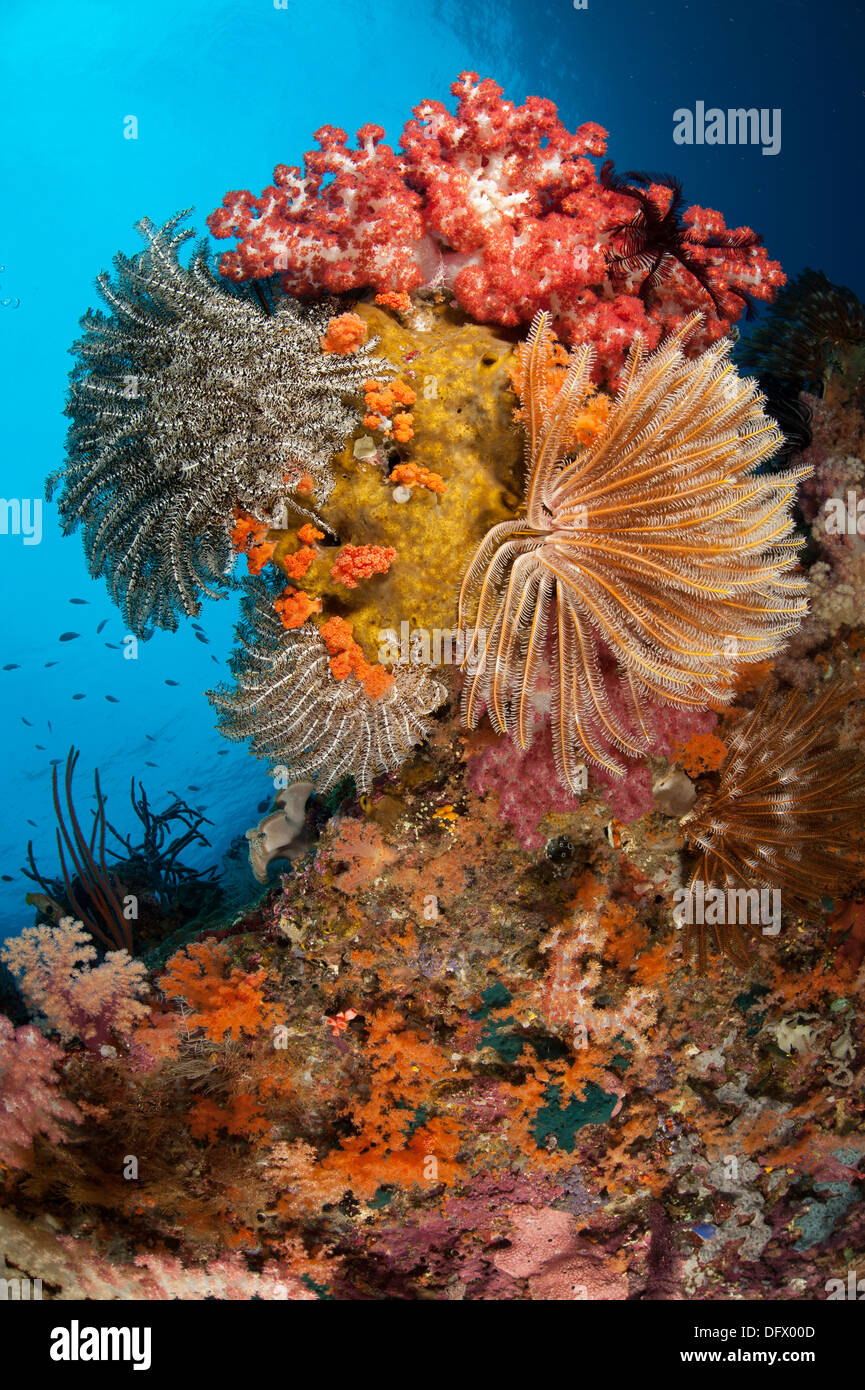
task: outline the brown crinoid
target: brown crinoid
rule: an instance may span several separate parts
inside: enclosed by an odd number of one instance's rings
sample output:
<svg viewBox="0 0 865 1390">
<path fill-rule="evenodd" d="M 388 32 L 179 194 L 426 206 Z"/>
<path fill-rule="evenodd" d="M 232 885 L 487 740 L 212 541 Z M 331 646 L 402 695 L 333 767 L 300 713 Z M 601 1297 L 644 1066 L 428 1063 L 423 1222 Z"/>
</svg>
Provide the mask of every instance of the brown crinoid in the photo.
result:
<svg viewBox="0 0 865 1390">
<path fill-rule="evenodd" d="M 773 685 L 767 686 L 754 710 L 735 727 L 727 742 L 728 754 L 720 769 L 717 789 L 699 800 L 681 821 L 682 830 L 700 854 L 691 876 L 690 891 L 721 889 L 726 898 L 720 920 L 685 924 L 685 955 L 689 958 L 696 943 L 700 969 L 704 970 L 709 944 L 746 964 L 750 959 L 748 940 L 765 932 L 740 890 L 778 889 L 778 908 L 800 912 L 827 894 L 835 894 L 857 880 L 865 868 L 861 829 L 865 807 L 865 759 L 855 749 L 838 747 L 837 728 L 840 712 L 850 703 L 851 691 L 838 679 L 812 700 L 798 691 L 784 695 Z"/>
<path fill-rule="evenodd" d="M 730 343 L 723 340 L 695 359 L 686 359 L 682 347 L 701 319 L 693 315 L 680 331 L 647 356 L 638 338 L 629 356 L 615 401 L 599 437 L 572 456 L 574 426 L 588 393 L 593 350 L 587 345 L 573 350 L 559 390 L 546 369 L 552 336 L 548 314 L 539 314 L 520 353 L 523 411 L 526 422 L 528 476 L 525 517 L 495 526 L 482 542 L 463 580 L 459 620 L 469 631 L 462 713 L 472 728 L 486 709 L 497 732 L 508 732 L 523 749 L 531 742 L 541 680 L 548 671 L 557 768 L 563 783 L 578 791 L 585 757 L 621 775 L 626 769 L 616 751 L 640 757 L 650 750 L 651 707 L 658 703 L 699 709 L 729 701 L 734 673 L 741 663 L 764 659 L 782 646 L 805 612 L 804 580 L 791 575 L 800 546 L 789 514 L 796 486 L 808 467 L 757 477 L 754 471 L 776 451 L 783 436 L 763 410 L 756 382 L 740 379 L 729 359 Z"/>
</svg>

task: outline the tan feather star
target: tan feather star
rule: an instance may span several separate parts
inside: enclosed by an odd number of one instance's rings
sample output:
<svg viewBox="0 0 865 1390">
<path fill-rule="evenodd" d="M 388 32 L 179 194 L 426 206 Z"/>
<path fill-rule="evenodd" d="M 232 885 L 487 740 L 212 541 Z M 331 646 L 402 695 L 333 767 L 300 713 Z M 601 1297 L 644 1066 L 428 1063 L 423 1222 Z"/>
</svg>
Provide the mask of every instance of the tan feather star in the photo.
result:
<svg viewBox="0 0 865 1390">
<path fill-rule="evenodd" d="M 459 623 L 468 630 L 462 714 L 472 728 L 486 710 L 495 729 L 527 748 L 537 722 L 533 701 L 542 671 L 550 671 L 554 751 L 561 781 L 578 791 L 583 757 L 621 775 L 625 769 L 618 752 L 639 757 L 651 749 L 647 710 L 656 703 L 703 709 L 729 700 L 737 666 L 776 653 L 806 612 L 805 580 L 791 575 L 802 541 L 794 533 L 790 510 L 797 482 L 811 471 L 806 467 L 759 476 L 755 470 L 773 455 L 784 437 L 767 415 L 755 381 L 738 378 L 726 339 L 690 360 L 682 347 L 701 319 L 696 315 L 650 355 L 636 339 L 605 429 L 592 444 L 570 457 L 574 426 L 590 389 L 592 347 L 576 347 L 558 392 L 547 371 L 552 339 L 549 316 L 539 313 L 519 354 L 528 474 L 525 517 L 493 527 L 481 544 L 463 579 Z M 610 675 L 622 698 L 610 699 Z"/>
</svg>

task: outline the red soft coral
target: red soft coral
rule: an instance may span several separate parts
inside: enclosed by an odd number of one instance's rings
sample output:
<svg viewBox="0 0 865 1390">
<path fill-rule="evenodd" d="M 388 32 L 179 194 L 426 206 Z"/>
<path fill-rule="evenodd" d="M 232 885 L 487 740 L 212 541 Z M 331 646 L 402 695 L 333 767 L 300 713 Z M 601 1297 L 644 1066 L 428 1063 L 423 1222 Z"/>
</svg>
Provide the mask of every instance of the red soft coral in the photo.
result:
<svg viewBox="0 0 865 1390">
<path fill-rule="evenodd" d="M 691 256 L 704 267 L 717 303 L 681 264 L 666 267 L 664 281 L 647 310 L 634 285 L 611 277 L 607 259 L 616 231 L 630 224 L 639 211 L 638 199 L 620 186 L 604 186 L 592 160 L 605 154 L 607 131 L 593 122 L 568 132 L 551 101 L 530 96 L 522 107 L 506 100 L 496 82 L 465 71 L 451 89 L 458 100 L 455 114 L 435 100 L 421 103 L 404 129 L 398 153 L 383 143 L 381 128 L 367 125 L 358 132 L 358 149 L 349 150 L 345 132 L 326 126 L 316 133 L 321 149 L 306 154 L 304 171 L 280 166 L 259 199 L 247 191 L 228 194 L 207 222 L 215 237 L 239 237 L 239 246 L 221 257 L 222 274 L 237 281 L 283 272 L 283 288 L 295 295 L 374 288 L 382 296 L 404 295 L 424 284 L 449 284 L 463 308 L 479 321 L 513 325 L 529 322 L 540 308 L 549 310 L 566 342 L 591 341 L 598 351 L 597 377 L 613 381 L 636 329 L 654 346 L 662 331 L 677 327 L 695 306 L 705 314 L 704 336 L 691 342 L 691 352 L 726 333 L 746 307 L 737 291 L 770 300 L 785 276 L 760 246 L 731 261 L 710 244 L 727 234 L 721 214 L 694 206 L 684 216 Z M 669 188 L 649 187 L 662 215 Z"/>
</svg>

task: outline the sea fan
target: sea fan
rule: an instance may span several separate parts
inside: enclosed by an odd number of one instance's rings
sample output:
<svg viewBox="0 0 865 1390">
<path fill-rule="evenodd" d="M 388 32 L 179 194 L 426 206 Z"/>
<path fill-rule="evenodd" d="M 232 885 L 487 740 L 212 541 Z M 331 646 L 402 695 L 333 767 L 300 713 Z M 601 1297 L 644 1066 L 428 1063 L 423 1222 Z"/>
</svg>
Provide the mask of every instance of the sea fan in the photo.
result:
<svg viewBox="0 0 865 1390">
<path fill-rule="evenodd" d="M 316 626 L 309 624 L 286 631 L 274 609 L 271 594 L 264 581 L 247 580 L 242 624 L 238 630 L 239 650 L 231 662 L 238 683 L 234 691 L 221 688 L 207 694 L 219 713 L 222 732 L 232 740 L 250 739 L 253 753 L 285 769 L 290 781 L 314 780 L 319 793 L 332 789 L 343 777 L 353 776 L 359 792 L 368 792 L 376 775 L 397 769 L 429 730 L 424 717 L 440 705 L 445 697 L 445 688 L 421 670 L 397 667 L 391 687 L 375 700 L 352 675 L 338 681 L 331 673 L 329 654 Z"/>
<path fill-rule="evenodd" d="M 593 349 L 587 345 L 572 351 L 564 383 L 556 394 L 544 369 L 550 350 L 549 316 L 540 314 L 519 356 L 527 436 L 527 516 L 492 528 L 463 578 L 459 622 L 469 628 L 462 713 L 472 727 L 486 708 L 494 727 L 526 748 L 533 737 L 533 699 L 542 671 L 551 670 L 554 745 L 559 776 L 579 791 L 582 756 L 622 775 L 615 749 L 637 756 L 649 750 L 645 711 L 653 702 L 700 709 L 728 701 L 738 664 L 761 660 L 778 650 L 805 612 L 804 579 L 790 577 L 801 542 L 794 534 L 789 512 L 797 481 L 810 471 L 805 467 L 764 477 L 754 471 L 777 450 L 782 435 L 764 412 L 755 382 L 739 379 L 729 360 L 730 342 L 722 342 L 690 361 L 682 346 L 699 321 L 699 314 L 648 357 L 639 338 L 631 351 L 609 419 L 598 438 L 569 461 L 564 455 L 588 388 Z"/>
<path fill-rule="evenodd" d="M 262 520 L 284 524 L 288 511 L 311 517 L 288 496 L 306 471 L 313 477 L 319 501 L 330 491 L 327 464 L 358 422 L 344 401 L 372 374 L 371 343 L 351 355 L 322 354 L 321 343 L 329 313 L 325 307 L 307 308 L 264 287 L 238 289 L 223 283 L 211 272 L 206 241 L 198 246 L 187 269 L 178 260 L 179 247 L 195 233 L 179 228 L 184 212 L 157 230 L 147 218 L 136 224 L 147 245 L 136 258 L 115 257 L 116 279 L 103 272 L 96 283 L 112 313 L 89 312 L 84 316 L 66 413 L 71 417 L 67 465 L 48 480 L 47 496 L 62 484 L 59 506 L 65 534 L 82 525 L 91 574 L 104 576 L 131 629 L 140 634 L 153 626 L 176 629 L 178 614 L 197 615 L 200 594 L 215 596 L 225 589 L 233 555 L 229 532 L 236 503 Z M 388 365 L 375 361 L 375 374 L 388 373 Z"/>
<path fill-rule="evenodd" d="M 861 876 L 865 863 L 860 831 L 865 811 L 865 760 L 855 748 L 838 748 L 837 723 L 852 694 L 843 682 L 835 681 L 812 700 L 798 691 L 783 696 L 773 684 L 766 688 L 752 713 L 735 726 L 727 741 L 728 754 L 720 769 L 717 789 L 701 798 L 680 822 L 689 843 L 700 852 L 690 883 L 725 888 L 777 887 L 784 910 L 801 911 L 825 894 L 836 894 Z M 748 960 L 747 941 L 739 924 L 712 926 L 713 945 L 743 962 Z M 705 926 L 686 929 L 685 954 L 690 954 L 696 934 L 701 969 L 705 967 L 708 940 Z"/>
</svg>

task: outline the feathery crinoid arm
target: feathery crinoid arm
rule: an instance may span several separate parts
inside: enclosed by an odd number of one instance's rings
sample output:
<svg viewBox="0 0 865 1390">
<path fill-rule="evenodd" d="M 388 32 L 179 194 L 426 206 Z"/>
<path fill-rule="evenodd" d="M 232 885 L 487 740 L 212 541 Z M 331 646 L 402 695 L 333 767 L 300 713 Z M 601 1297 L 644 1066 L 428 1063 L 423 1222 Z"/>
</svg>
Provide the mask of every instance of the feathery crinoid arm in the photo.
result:
<svg viewBox="0 0 865 1390">
<path fill-rule="evenodd" d="M 701 316 L 693 315 L 678 333 L 647 355 L 639 340 L 630 353 L 605 424 L 585 447 L 573 444 L 574 419 L 585 399 L 590 361 L 583 351 L 572 354 L 554 396 L 539 364 L 551 331 L 544 315 L 537 320 L 521 357 L 522 394 L 532 463 L 527 522 L 503 523 L 486 536 L 465 576 L 460 621 L 488 629 L 485 658 L 466 682 L 462 709 L 471 724 L 486 707 L 493 724 L 525 746 L 533 693 L 546 665 L 555 701 L 554 738 L 561 779 L 571 785 L 574 750 L 620 775 L 626 768 L 619 755 L 638 756 L 651 750 L 651 709 L 660 704 L 699 709 L 728 701 L 739 665 L 775 654 L 805 615 L 805 580 L 794 573 L 801 544 L 791 517 L 797 483 L 810 472 L 805 466 L 771 474 L 758 471 L 783 442 L 754 381 L 740 379 L 729 359 L 731 345 L 725 341 L 690 359 L 683 351 Z"/>
<path fill-rule="evenodd" d="M 372 357 L 375 342 L 345 355 L 323 353 L 320 345 L 328 315 L 326 306 L 303 306 L 269 290 L 266 297 L 222 282 L 212 271 L 206 242 L 199 243 L 186 267 L 178 252 L 193 234 L 182 212 L 158 229 L 145 217 L 136 226 L 146 245 L 136 257 L 116 256 L 113 276 L 103 272 L 96 283 L 108 310 L 85 314 L 70 381 L 67 464 L 47 481 L 48 497 L 57 492 L 65 532 L 81 527 L 92 575 L 105 577 L 132 630 L 141 634 L 154 627 L 175 628 L 179 617 L 198 614 L 201 595 L 218 596 L 225 591 L 234 554 L 229 537 L 236 504 L 266 523 L 283 508 L 299 512 L 290 491 L 305 471 L 313 475 L 319 500 L 331 489 L 330 462 L 357 423 L 348 399 L 372 373 L 391 375 L 393 367 Z"/>
<path fill-rule="evenodd" d="M 717 787 L 701 799 L 681 821 L 687 840 L 698 855 L 691 876 L 692 891 L 699 880 L 707 887 L 751 890 L 766 887 L 780 890 L 782 910 L 803 912 L 823 895 L 846 891 L 865 871 L 865 858 L 859 838 L 865 809 L 865 759 L 855 747 L 838 747 L 838 718 L 850 705 L 852 690 L 838 678 L 812 698 L 797 691 L 782 694 L 775 685 L 767 686 L 753 711 L 729 735 L 727 757 L 719 770 Z M 706 929 L 693 929 L 685 942 L 687 954 L 696 943 L 700 967 L 704 969 L 710 944 L 740 960 L 748 959 L 747 936 L 729 923 Z"/>
<path fill-rule="evenodd" d="M 311 624 L 286 631 L 273 608 L 273 596 L 267 584 L 261 579 L 246 581 L 243 615 L 232 665 L 236 686 L 207 692 L 224 735 L 233 740 L 250 740 L 252 753 L 274 765 L 285 767 L 292 780 L 314 780 L 318 791 L 328 791 L 344 778 L 352 775 L 360 793 L 369 792 L 374 776 L 396 770 L 429 732 L 426 717 L 445 700 L 445 688 L 416 667 L 396 668 L 391 686 L 377 698 L 372 698 L 352 675 L 338 681 L 331 672 L 328 652 L 317 627 Z"/>
</svg>

